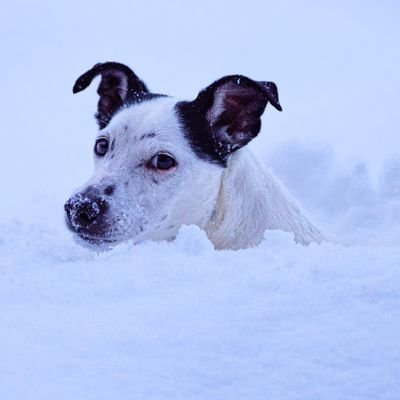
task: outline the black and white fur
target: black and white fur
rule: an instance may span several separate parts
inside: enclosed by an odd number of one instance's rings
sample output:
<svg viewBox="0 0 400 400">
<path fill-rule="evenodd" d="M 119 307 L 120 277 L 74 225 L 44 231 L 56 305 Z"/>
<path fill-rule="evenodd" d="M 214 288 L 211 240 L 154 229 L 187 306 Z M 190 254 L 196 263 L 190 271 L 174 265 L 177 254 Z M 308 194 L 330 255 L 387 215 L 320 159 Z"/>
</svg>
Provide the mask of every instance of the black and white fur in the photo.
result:
<svg viewBox="0 0 400 400">
<path fill-rule="evenodd" d="M 67 226 L 86 243 L 105 246 L 131 239 L 136 243 L 146 240 L 169 240 L 174 238 L 182 224 L 195 224 L 205 231 L 217 249 L 238 249 L 257 245 L 263 238 L 265 231 L 277 229 L 293 233 L 296 241 L 303 244 L 324 240 L 322 234 L 308 221 L 280 183 L 260 165 L 245 145 L 258 135 L 261 127 L 261 116 L 268 103 L 280 111 L 277 88 L 273 82 L 257 82 L 241 75 L 226 76 L 200 92 L 194 101 L 180 101 L 168 96 L 151 93 L 143 82 L 125 65 L 111 62 L 96 65 L 77 80 L 73 89 L 74 94 L 84 90 L 97 75 L 101 76 L 98 92 L 100 97 L 96 116 L 100 129 L 95 146 L 95 172 L 91 179 L 70 198 L 65 205 Z"/>
</svg>

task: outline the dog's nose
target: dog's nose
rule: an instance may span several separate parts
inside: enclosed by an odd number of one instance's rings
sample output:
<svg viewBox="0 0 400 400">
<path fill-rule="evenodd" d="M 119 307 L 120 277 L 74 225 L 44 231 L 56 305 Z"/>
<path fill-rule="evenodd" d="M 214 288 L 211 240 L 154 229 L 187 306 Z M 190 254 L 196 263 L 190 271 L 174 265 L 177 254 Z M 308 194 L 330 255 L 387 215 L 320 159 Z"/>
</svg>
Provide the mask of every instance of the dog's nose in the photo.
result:
<svg viewBox="0 0 400 400">
<path fill-rule="evenodd" d="M 100 217 L 104 216 L 108 209 L 108 204 L 106 200 L 100 197 L 77 194 L 69 199 L 65 204 L 64 207 L 68 219 L 71 225 L 74 229 L 87 228 L 93 225 L 96 225 Z"/>
</svg>

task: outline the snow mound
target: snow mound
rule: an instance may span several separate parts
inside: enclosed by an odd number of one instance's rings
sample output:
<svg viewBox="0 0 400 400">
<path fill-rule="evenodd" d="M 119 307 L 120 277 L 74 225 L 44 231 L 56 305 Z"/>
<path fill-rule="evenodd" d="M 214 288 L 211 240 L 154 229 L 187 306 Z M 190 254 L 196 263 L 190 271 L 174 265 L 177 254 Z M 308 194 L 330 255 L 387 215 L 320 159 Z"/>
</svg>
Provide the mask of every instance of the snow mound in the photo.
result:
<svg viewBox="0 0 400 400">
<path fill-rule="evenodd" d="M 395 399 L 400 390 L 398 375 L 400 348 L 397 344 L 400 325 L 399 267 L 400 251 L 398 246 L 346 246 L 329 243 L 305 247 L 294 244 L 290 235 L 282 232 L 268 232 L 259 247 L 238 251 L 214 251 L 204 232 L 193 226 L 183 226 L 175 242 L 123 244 L 109 252 L 97 254 L 78 246 L 61 226 L 41 226 L 40 222 L 29 224 L 15 220 L 0 224 L 0 327 L 0 386 L 3 398 L 24 399 L 183 399 L 347 399 L 366 398 Z"/>
<path fill-rule="evenodd" d="M 323 226 L 332 239 L 341 243 L 352 244 L 379 245 L 400 244 L 400 157 L 393 157 L 385 162 L 381 170 L 376 177 L 371 176 L 367 163 L 353 161 L 344 166 L 340 164 L 331 148 L 322 144 L 312 147 L 296 142 L 283 145 L 269 157 L 268 163 L 274 171 L 290 189 L 294 196 L 309 210 L 309 214 Z"/>
<path fill-rule="evenodd" d="M 400 390 L 399 367 L 400 297 L 399 183 L 400 160 L 389 160 L 374 182 L 363 163 L 340 166 L 330 148 L 292 144 L 284 146 L 266 161 L 276 175 L 283 180 L 314 222 L 333 238 L 332 242 L 304 247 L 293 242 L 291 235 L 276 231 L 267 232 L 261 246 L 239 251 L 215 251 L 204 232 L 194 226 L 183 226 L 175 242 L 149 242 L 135 246 L 125 243 L 108 252 L 95 253 L 76 244 L 62 222 L 63 184 L 55 181 L 54 194 L 32 193 L 32 202 L 25 191 L 27 207 L 0 220 L 0 389 L 2 398 L 13 399 L 267 399 L 396 399 Z"/>
</svg>

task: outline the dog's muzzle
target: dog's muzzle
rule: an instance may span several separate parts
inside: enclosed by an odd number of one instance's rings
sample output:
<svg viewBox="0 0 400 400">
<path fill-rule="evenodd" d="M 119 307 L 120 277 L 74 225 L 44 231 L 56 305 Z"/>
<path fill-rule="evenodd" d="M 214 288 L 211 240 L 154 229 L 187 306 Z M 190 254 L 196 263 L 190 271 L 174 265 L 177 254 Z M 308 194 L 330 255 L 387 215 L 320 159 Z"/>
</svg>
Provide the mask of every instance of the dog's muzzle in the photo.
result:
<svg viewBox="0 0 400 400">
<path fill-rule="evenodd" d="M 109 236 L 109 229 L 108 216 L 109 204 L 106 196 L 102 195 L 93 187 L 89 187 L 84 191 L 74 195 L 65 203 L 64 207 L 66 214 L 66 222 L 70 230 L 77 234 L 83 239 L 93 243 L 101 241 L 108 241 L 106 236 Z"/>
</svg>

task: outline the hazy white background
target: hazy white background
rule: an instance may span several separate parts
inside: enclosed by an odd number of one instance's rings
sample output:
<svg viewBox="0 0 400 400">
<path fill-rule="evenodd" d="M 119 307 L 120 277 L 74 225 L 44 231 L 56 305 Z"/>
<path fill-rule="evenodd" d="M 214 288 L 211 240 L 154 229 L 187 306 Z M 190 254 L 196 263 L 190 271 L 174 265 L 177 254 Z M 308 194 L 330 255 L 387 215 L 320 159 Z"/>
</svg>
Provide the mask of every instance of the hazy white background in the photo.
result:
<svg viewBox="0 0 400 400">
<path fill-rule="evenodd" d="M 396 1 L 220 1 L 97 1 L 77 2 L 17 1 L 4 4 L 0 17 L 0 44 L 2 63 L 0 78 L 2 93 L 0 99 L 2 150 L 0 173 L 3 190 L 1 213 L 28 207 L 26 197 L 39 192 L 52 194 L 55 180 L 63 181 L 64 197 L 91 174 L 91 149 L 96 126 L 92 117 L 97 100 L 94 86 L 87 92 L 73 96 L 71 90 L 74 80 L 83 72 L 97 62 L 114 60 L 126 63 L 155 91 L 189 99 L 194 97 L 199 90 L 221 76 L 232 73 L 240 73 L 259 80 L 274 80 L 278 85 L 284 113 L 267 110 L 264 119 L 264 130 L 253 146 L 261 154 L 270 155 L 282 143 L 297 140 L 304 144 L 325 142 L 333 149 L 339 162 L 365 161 L 375 176 L 385 160 L 398 153 L 400 141 L 400 45 L 400 3 Z"/>
</svg>

